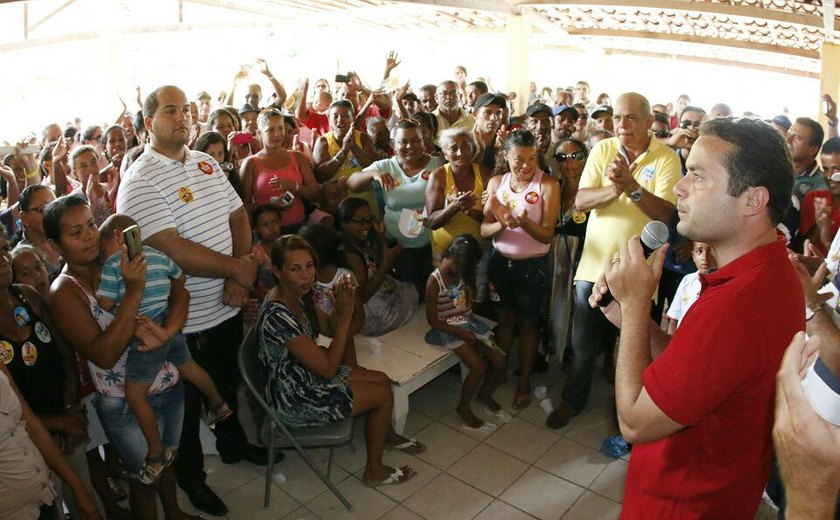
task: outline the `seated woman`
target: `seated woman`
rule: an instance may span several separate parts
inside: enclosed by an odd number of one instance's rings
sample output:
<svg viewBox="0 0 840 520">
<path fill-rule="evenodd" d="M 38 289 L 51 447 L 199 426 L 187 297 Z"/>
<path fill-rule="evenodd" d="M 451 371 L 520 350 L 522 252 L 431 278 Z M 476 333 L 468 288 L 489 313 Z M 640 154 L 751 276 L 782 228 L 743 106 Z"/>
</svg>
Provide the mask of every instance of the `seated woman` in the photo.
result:
<svg viewBox="0 0 840 520">
<path fill-rule="evenodd" d="M 76 506 L 78 518 L 82 520 L 97 520 L 101 518 L 91 494 L 68 463 L 42 423 L 29 407 L 11 377 L 5 364 L 0 364 L 0 442 L 4 461 L 0 466 L 0 518 L 9 519 L 61 519 L 65 515 L 57 509 L 55 501 L 56 493 L 53 488 L 47 466 L 60 477 L 72 492 Z"/>
<path fill-rule="evenodd" d="M 198 518 L 184 513 L 178 506 L 173 467 L 167 467 L 158 482 L 144 486 L 136 479 L 143 465 L 147 449 L 145 439 L 125 400 L 125 369 L 128 345 L 135 335 L 142 338 L 151 347 L 162 343 L 153 343 L 151 332 L 135 323 L 145 282 L 145 256 L 141 253 L 128 262 L 125 247 L 121 268 L 126 290 L 124 300 L 115 315 L 105 311 L 98 305 L 95 297 L 102 269 L 100 256 L 99 233 L 89 206 L 80 196 L 58 198 L 44 210 L 44 228 L 46 236 L 56 245 L 66 263 L 61 275 L 52 285 L 49 300 L 57 329 L 77 352 L 87 358 L 97 393 L 93 402 L 108 439 L 117 449 L 123 458 L 132 477 L 129 490 L 132 512 L 135 518 L 152 519 L 157 518 L 155 494 L 159 495 L 167 518 L 174 520 Z M 178 448 L 183 418 L 183 387 L 176 367 L 165 362 L 151 387 L 147 399 L 154 408 L 166 447 L 172 451 Z M 162 332 L 170 339 L 180 332 L 187 317 L 189 294 L 183 287 L 175 286 L 170 294 L 170 313 L 163 323 L 163 330 L 156 330 L 155 335 Z"/>
<path fill-rule="evenodd" d="M 375 219 L 368 204 L 364 199 L 349 197 L 340 204 L 336 215 L 346 247 L 347 265 L 353 272 L 358 282 L 365 313 L 365 318 L 361 333 L 370 336 L 379 336 L 396 329 L 410 321 L 418 307 L 418 292 L 413 284 L 398 281 L 391 276 L 391 271 L 402 249 L 402 245 L 398 243 L 391 247 L 387 246 L 382 222 Z"/>
<path fill-rule="evenodd" d="M 335 311 L 330 318 L 333 335 L 328 350 L 315 344 L 317 323 L 310 300 L 316 272 L 314 249 L 302 238 L 293 234 L 279 238 L 271 248 L 272 268 L 278 285 L 269 292 L 257 322 L 257 335 L 259 342 L 259 357 L 267 371 L 268 381 L 265 390 L 266 400 L 286 425 L 293 428 L 318 426 L 368 413 L 365 432 L 367 459 L 363 479 L 368 486 L 403 483 L 415 475 L 410 465 L 395 469 L 382 464 L 382 454 L 388 446 L 416 453 L 424 448 L 421 444 L 398 436 L 391 428 L 392 397 L 389 379 L 384 373 L 340 365 L 348 342 L 354 306 L 355 283 L 348 277 L 340 279 L 333 288 Z"/>
<path fill-rule="evenodd" d="M 490 170 L 472 161 L 478 146 L 473 131 L 466 129 L 449 129 L 441 134 L 440 143 L 448 163 L 432 172 L 425 192 L 426 211 L 428 215 L 427 225 L 432 229 L 431 238 L 433 260 L 434 266 L 439 264 L 443 253 L 454 238 L 462 234 L 468 234 L 474 237 L 483 248 L 487 242 L 481 237 L 480 228 L 486 186 L 491 174 Z"/>
<path fill-rule="evenodd" d="M 309 161 L 303 153 L 288 150 L 283 147 L 285 132 L 285 122 L 281 112 L 272 108 L 262 110 L 257 119 L 258 131 L 263 147 L 260 151 L 244 160 L 239 172 L 240 182 L 246 209 L 250 212 L 256 204 L 274 204 L 283 210 L 281 224 L 285 232 L 294 233 L 302 224 L 305 218 L 304 200 L 312 203 L 320 197 L 320 186 L 315 178 Z"/>
<path fill-rule="evenodd" d="M 538 151 L 535 138 L 528 130 L 517 129 L 511 132 L 505 140 L 504 149 L 510 172 L 490 179 L 487 186 L 488 198 L 481 227 L 482 237 L 494 239 L 488 267 L 488 276 L 490 299 L 496 310 L 498 321 L 497 341 L 502 349 L 509 353 L 513 338 L 514 327 L 518 326 L 520 337 L 520 375 L 513 403 L 515 409 L 525 408 L 530 402 L 530 376 L 539 341 L 537 322 L 549 292 L 548 267 L 548 253 L 554 234 L 560 202 L 560 187 L 558 181 L 538 168 Z"/>
<path fill-rule="evenodd" d="M 397 126 L 394 142 L 396 155 L 373 163 L 362 171 L 353 173 L 347 180 L 348 187 L 356 192 L 374 188 L 377 198 L 384 202 L 383 219 L 387 236 L 401 244 L 404 248 L 395 264 L 395 275 L 397 279 L 414 284 L 423 293 L 426 281 L 432 270 L 431 259 L 430 236 L 428 228 L 422 224 L 426 189 L 430 173 L 443 164 L 443 159 L 426 154 L 419 124 L 411 120 L 402 120 Z M 405 212 L 413 213 L 413 222 L 417 223 L 416 229 L 405 229 L 400 223 Z"/>
</svg>

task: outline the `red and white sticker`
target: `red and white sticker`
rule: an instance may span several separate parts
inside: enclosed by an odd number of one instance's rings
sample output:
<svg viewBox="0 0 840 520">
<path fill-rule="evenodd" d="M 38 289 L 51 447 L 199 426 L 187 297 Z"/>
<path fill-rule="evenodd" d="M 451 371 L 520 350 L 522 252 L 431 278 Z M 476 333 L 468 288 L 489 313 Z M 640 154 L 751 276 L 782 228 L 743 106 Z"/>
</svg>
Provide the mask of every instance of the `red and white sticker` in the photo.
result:
<svg viewBox="0 0 840 520">
<path fill-rule="evenodd" d="M 202 161 L 203 162 L 199 162 L 197 166 L 200 168 L 203 173 L 207 175 L 211 175 L 213 173 L 213 169 L 212 165 L 206 162 Z"/>
<path fill-rule="evenodd" d="M 38 357 L 38 352 L 37 348 L 34 344 L 30 342 L 26 342 L 22 347 L 21 352 L 21 356 L 23 361 L 25 365 L 30 367 L 36 364 Z"/>
<path fill-rule="evenodd" d="M 537 203 L 540 199 L 540 197 L 538 193 L 534 191 L 530 191 L 532 192 L 528 192 L 525 196 L 525 201 L 530 204 L 534 204 Z"/>
<path fill-rule="evenodd" d="M 430 173 L 428 170 L 424 170 L 421 175 L 421 176 L 423 180 L 428 180 L 430 175 Z"/>
</svg>

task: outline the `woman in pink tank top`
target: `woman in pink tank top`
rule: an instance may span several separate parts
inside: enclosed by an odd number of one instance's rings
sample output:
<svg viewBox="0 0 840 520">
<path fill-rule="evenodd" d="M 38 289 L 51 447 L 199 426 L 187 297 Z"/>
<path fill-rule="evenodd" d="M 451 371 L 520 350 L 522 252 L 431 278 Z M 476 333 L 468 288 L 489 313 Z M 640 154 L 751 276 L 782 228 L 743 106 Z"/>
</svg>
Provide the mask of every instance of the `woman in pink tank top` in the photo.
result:
<svg viewBox="0 0 840 520">
<path fill-rule="evenodd" d="M 278 110 L 270 108 L 262 111 L 258 117 L 258 133 L 264 148 L 243 162 L 239 172 L 244 202 L 249 214 L 255 206 L 263 204 L 274 204 L 282 209 L 281 224 L 285 233 L 295 231 L 303 222 L 306 217 L 302 198 L 314 203 L 320 195 L 320 187 L 313 173 L 308 159 L 301 153 L 284 149 L 285 125 L 283 116 Z"/>
<path fill-rule="evenodd" d="M 487 187 L 488 197 L 481 226 L 481 237 L 494 240 L 487 269 L 489 296 L 496 311 L 499 324 L 497 338 L 500 347 L 508 353 L 513 339 L 514 325 L 518 324 L 521 345 L 520 374 L 513 405 L 518 410 L 530 404 L 530 375 L 539 342 L 538 321 L 548 300 L 550 281 L 548 277 L 548 252 L 553 238 L 561 196 L 559 182 L 538 169 L 538 150 L 534 136 L 527 130 L 519 129 L 510 133 L 504 144 L 505 157 L 510 167 L 510 173 L 490 178 Z"/>
</svg>

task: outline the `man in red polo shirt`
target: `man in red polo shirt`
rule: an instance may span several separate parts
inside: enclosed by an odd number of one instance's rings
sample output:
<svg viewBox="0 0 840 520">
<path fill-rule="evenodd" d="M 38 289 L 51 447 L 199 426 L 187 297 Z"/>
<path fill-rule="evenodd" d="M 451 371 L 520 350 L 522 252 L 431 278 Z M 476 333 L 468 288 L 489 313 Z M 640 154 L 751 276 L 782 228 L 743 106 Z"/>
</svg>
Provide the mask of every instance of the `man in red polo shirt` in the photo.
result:
<svg viewBox="0 0 840 520">
<path fill-rule="evenodd" d="M 690 239 L 710 243 L 721 268 L 701 277 L 702 293 L 672 338 L 649 320 L 650 302 L 662 270 L 665 251 L 658 251 L 650 268 L 647 264 L 636 236 L 606 265 L 606 282 L 616 302 L 605 310 L 612 321 L 621 323 L 621 335 L 616 373 L 616 401 L 622 435 L 634 445 L 627 475 L 622 513 L 624 519 L 754 519 L 770 465 L 775 376 L 786 348 L 797 331 L 804 330 L 804 300 L 797 276 L 774 229 L 786 214 L 790 203 L 793 176 L 786 148 L 778 133 L 760 121 L 718 119 L 704 124 L 688 158 L 686 175 L 676 186 L 679 232 Z M 607 288 L 600 284 L 590 301 L 594 303 Z"/>
<path fill-rule="evenodd" d="M 840 226 L 840 182 L 830 180 L 833 174 L 840 172 L 840 138 L 835 137 L 826 141 L 823 145 L 821 155 L 822 171 L 828 190 L 815 189 L 808 192 L 802 202 L 799 233 L 804 237 L 808 239 L 821 251 L 823 255 L 827 255 L 829 247 Z"/>
</svg>

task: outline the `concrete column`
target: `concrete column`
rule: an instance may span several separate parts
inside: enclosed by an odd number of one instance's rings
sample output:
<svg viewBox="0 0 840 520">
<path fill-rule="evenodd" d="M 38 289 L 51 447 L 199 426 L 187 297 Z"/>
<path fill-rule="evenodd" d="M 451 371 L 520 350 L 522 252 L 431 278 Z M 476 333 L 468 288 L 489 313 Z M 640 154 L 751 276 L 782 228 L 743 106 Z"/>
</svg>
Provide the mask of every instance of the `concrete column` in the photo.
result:
<svg viewBox="0 0 840 520">
<path fill-rule="evenodd" d="M 523 15 L 508 15 L 506 24 L 507 48 L 506 68 L 507 72 L 506 91 L 517 93 L 517 98 L 514 105 L 517 109 L 517 114 L 523 114 L 526 108 L 529 94 L 530 71 L 529 62 L 529 36 L 531 32 L 531 25 L 528 14 Z"/>
<path fill-rule="evenodd" d="M 822 46 L 821 55 L 820 90 L 820 97 L 824 94 L 829 94 L 835 102 L 838 102 L 838 97 L 840 97 L 840 45 L 834 43 L 824 42 Z M 827 121 L 822 106 L 821 102 L 818 109 L 819 117 L 819 121 L 828 135 L 828 130 Z"/>
</svg>

